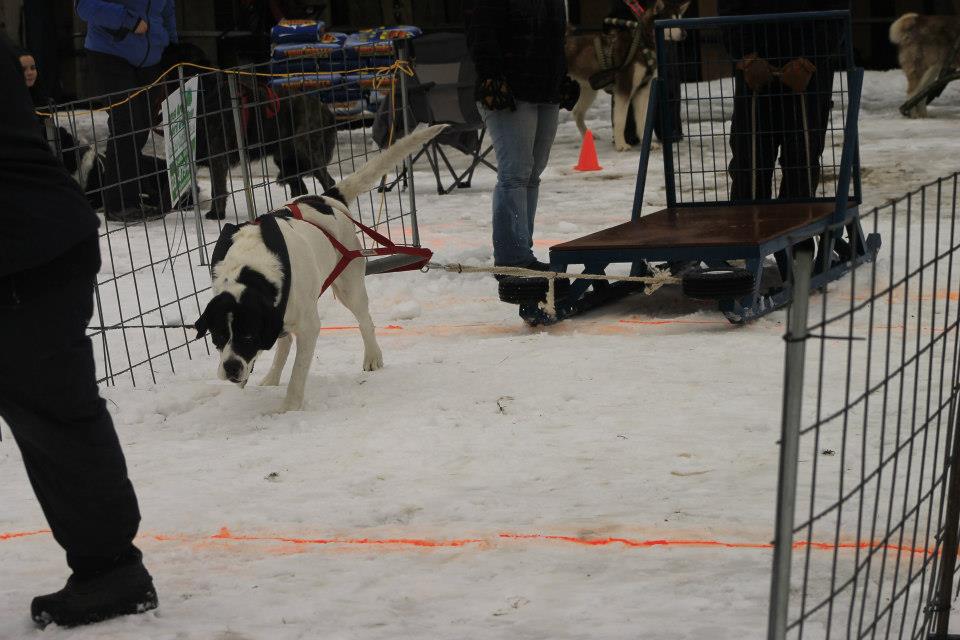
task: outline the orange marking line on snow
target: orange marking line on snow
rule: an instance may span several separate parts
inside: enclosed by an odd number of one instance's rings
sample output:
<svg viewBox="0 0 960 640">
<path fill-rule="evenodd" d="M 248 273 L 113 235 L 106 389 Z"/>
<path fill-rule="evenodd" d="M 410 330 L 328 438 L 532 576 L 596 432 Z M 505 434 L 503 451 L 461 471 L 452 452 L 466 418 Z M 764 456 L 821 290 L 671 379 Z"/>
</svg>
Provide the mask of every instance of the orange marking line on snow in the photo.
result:
<svg viewBox="0 0 960 640">
<path fill-rule="evenodd" d="M 18 532 L 0 533 L 0 541 L 10 540 L 10 539 L 26 537 L 52 533 L 49 529 L 41 529 L 32 531 Z"/>
<path fill-rule="evenodd" d="M 336 331 L 353 330 L 357 330 L 360 328 L 355 325 L 348 325 L 346 326 L 331 326 L 321 327 L 320 331 Z M 377 329 L 384 330 L 402 330 L 404 327 L 397 325 L 386 325 Z"/>
<path fill-rule="evenodd" d="M 679 319 L 671 320 L 642 320 L 622 319 L 617 322 L 624 324 L 629 324 L 653 326 L 677 324 L 684 325 L 726 325 L 735 326 L 726 320 L 683 320 Z"/>
<path fill-rule="evenodd" d="M 470 544 L 481 544 L 487 541 L 481 539 L 468 539 L 438 540 L 403 538 L 387 539 L 353 538 L 320 538 L 316 539 L 287 537 L 236 535 L 230 532 L 225 526 L 218 533 L 208 537 L 213 540 L 277 542 L 296 544 L 331 545 L 388 545 L 426 547 L 460 547 Z"/>
<path fill-rule="evenodd" d="M 161 542 L 199 542 L 203 541 L 260 542 L 302 545 L 357 546 L 387 546 L 433 548 L 456 548 L 475 545 L 490 549 L 494 546 L 489 538 L 470 538 L 438 540 L 418 538 L 309 538 L 282 536 L 236 534 L 223 526 L 218 533 L 208 536 L 145 534 L 139 536 Z M 630 548 L 685 547 L 771 550 L 775 546 L 771 543 L 732 542 L 716 540 L 676 539 L 635 539 L 619 537 L 591 538 L 563 535 L 507 533 L 496 534 L 495 539 L 514 541 L 541 541 L 565 543 L 588 547 L 621 546 Z M 791 546 L 795 549 L 809 548 L 822 551 L 879 549 L 914 554 L 931 555 L 940 551 L 925 548 L 873 542 L 843 542 L 839 543 L 798 541 Z M 33 531 L 0 533 L 0 541 L 51 533 L 49 529 Z"/>
</svg>

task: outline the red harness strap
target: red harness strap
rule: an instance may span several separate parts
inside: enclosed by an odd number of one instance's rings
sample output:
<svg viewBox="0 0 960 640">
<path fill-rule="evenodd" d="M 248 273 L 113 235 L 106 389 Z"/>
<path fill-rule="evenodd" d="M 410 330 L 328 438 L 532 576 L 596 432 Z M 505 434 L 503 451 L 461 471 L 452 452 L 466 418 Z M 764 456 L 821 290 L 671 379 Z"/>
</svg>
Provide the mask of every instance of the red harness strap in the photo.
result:
<svg viewBox="0 0 960 640">
<path fill-rule="evenodd" d="M 432 251 L 428 248 L 404 246 L 398 246 L 386 237 L 349 216 L 345 213 L 340 212 L 345 216 L 366 235 L 381 246 L 377 248 L 352 250 L 346 247 L 325 228 L 304 218 L 297 203 L 292 202 L 285 205 L 294 218 L 311 224 L 323 232 L 337 251 L 341 254 L 341 258 L 321 287 L 320 296 L 328 288 L 353 260 L 361 257 L 384 256 L 400 254 L 414 256 L 418 259 L 410 264 L 389 270 L 388 272 L 395 272 L 418 269 L 427 263 L 432 256 Z"/>
<path fill-rule="evenodd" d="M 266 102 L 262 104 L 262 109 L 266 119 L 272 119 L 276 117 L 280 109 L 279 95 L 268 86 L 264 87 L 266 94 Z M 241 113 L 243 131 L 247 131 L 250 117 L 249 98 L 247 93 L 242 93 L 241 98 L 241 104 L 242 108 Z"/>
<path fill-rule="evenodd" d="M 631 11 L 637 18 L 639 20 L 645 11 L 644 7 L 640 4 L 639 0 L 624 0 L 625 3 Z"/>
</svg>

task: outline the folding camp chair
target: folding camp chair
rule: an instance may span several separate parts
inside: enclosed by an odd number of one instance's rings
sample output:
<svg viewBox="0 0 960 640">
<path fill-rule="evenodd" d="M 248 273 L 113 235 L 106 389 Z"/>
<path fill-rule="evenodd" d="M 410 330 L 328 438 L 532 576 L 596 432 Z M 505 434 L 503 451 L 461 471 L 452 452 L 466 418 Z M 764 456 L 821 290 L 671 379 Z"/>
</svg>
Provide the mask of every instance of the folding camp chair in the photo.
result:
<svg viewBox="0 0 960 640">
<path fill-rule="evenodd" d="M 429 143 L 413 158 L 414 163 L 421 157 L 426 157 L 436 178 L 438 194 L 447 194 L 458 188 L 469 188 L 476 169 L 482 164 L 496 171 L 496 166 L 486 159 L 493 149 L 491 143 L 484 147 L 486 128 L 479 114 L 474 100 L 475 70 L 469 56 L 465 35 L 456 33 L 438 33 L 421 37 L 414 42 L 414 76 L 408 84 L 408 99 L 414 122 L 431 125 L 443 123 L 450 125 L 446 131 Z M 445 150 L 445 146 L 455 149 L 470 158 L 468 167 L 458 173 Z M 445 185 L 442 174 L 445 169 L 451 181 Z"/>
</svg>

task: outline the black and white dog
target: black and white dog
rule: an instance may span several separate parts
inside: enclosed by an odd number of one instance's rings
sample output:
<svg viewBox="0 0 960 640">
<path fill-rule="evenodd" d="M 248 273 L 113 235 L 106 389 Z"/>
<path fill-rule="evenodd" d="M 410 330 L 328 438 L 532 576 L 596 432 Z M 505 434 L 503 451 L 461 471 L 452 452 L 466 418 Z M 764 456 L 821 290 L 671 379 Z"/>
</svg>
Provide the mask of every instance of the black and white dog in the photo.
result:
<svg viewBox="0 0 960 640">
<path fill-rule="evenodd" d="M 293 201 L 303 218 L 265 216 L 262 223 L 245 225 L 225 240 L 223 235 L 217 246 L 228 245 L 221 261 L 214 266 L 212 287 L 215 295 L 195 324 L 199 338 L 209 332 L 220 356 L 217 376 L 245 387 L 258 356 L 278 343 L 273 363 L 261 384 L 267 386 L 277 386 L 295 335 L 297 340 L 297 352 L 283 407 L 284 411 L 302 409 L 306 381 L 321 324 L 317 308 L 317 298 L 324 283 L 337 267 L 342 256 L 323 230 L 349 250 L 360 249 L 355 226 L 349 218 L 348 204 L 377 184 L 385 173 L 442 131 L 446 125 L 436 125 L 404 137 L 322 196 L 307 196 Z M 383 367 L 382 354 L 376 340 L 364 281 L 365 267 L 362 260 L 353 260 L 332 283 L 333 294 L 357 319 L 364 344 L 363 370 L 371 371 Z"/>
</svg>

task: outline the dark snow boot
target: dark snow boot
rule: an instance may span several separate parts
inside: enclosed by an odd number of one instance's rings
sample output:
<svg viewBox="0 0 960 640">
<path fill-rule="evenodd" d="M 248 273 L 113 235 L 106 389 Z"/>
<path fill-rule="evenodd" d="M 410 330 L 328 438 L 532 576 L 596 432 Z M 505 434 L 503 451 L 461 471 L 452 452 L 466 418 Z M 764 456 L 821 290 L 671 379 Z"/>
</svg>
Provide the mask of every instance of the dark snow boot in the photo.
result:
<svg viewBox="0 0 960 640">
<path fill-rule="evenodd" d="M 550 271 L 550 265 L 539 261 L 535 259 L 531 263 L 524 265 L 495 265 L 498 266 L 519 267 L 521 268 L 538 271 Z M 502 281 L 507 278 L 517 278 L 521 276 L 510 276 L 502 274 L 495 274 L 494 276 L 497 281 Z"/>
<path fill-rule="evenodd" d="M 157 608 L 158 601 L 151 577 L 142 563 L 136 562 L 118 566 L 100 574 L 85 577 L 71 576 L 63 589 L 55 593 L 36 597 L 31 604 L 31 617 L 42 628 L 51 623 L 69 627 L 93 623 L 124 615 L 141 613 Z"/>
</svg>

